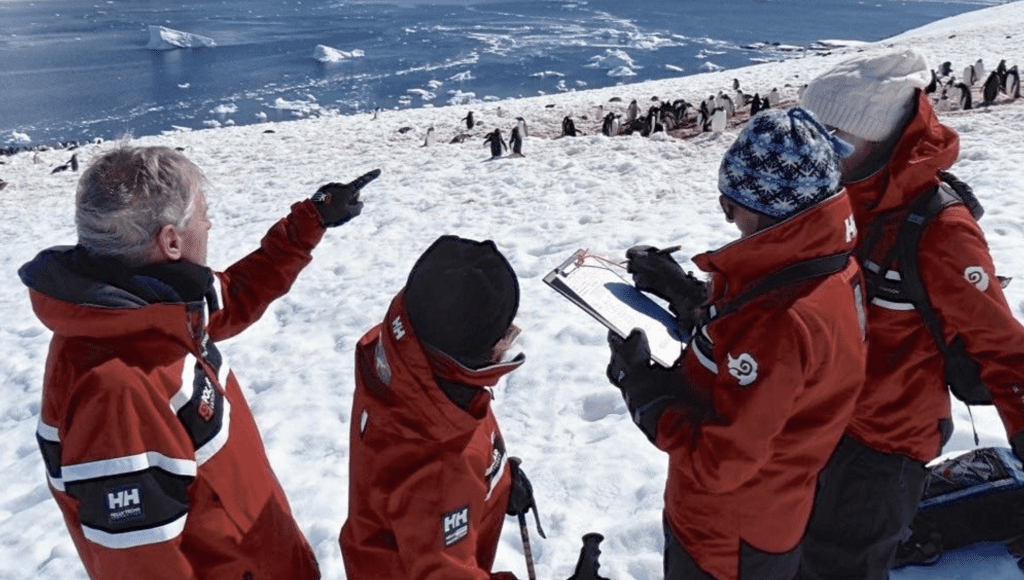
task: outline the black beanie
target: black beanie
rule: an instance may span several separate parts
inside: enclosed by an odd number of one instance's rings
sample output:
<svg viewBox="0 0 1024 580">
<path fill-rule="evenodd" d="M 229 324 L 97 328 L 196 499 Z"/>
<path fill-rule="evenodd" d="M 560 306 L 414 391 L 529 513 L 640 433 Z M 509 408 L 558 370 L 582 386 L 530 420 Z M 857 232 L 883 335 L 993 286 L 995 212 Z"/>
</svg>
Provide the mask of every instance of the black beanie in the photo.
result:
<svg viewBox="0 0 1024 580">
<path fill-rule="evenodd" d="M 519 300 L 519 286 L 513 269 L 491 240 L 481 242 L 445 235 L 437 239 L 421 256 L 413 267 L 406 284 L 404 300 L 407 313 L 414 330 L 422 341 L 470 367 L 479 367 L 486 363 L 491 350 L 509 329 L 517 312 Z"/>
</svg>

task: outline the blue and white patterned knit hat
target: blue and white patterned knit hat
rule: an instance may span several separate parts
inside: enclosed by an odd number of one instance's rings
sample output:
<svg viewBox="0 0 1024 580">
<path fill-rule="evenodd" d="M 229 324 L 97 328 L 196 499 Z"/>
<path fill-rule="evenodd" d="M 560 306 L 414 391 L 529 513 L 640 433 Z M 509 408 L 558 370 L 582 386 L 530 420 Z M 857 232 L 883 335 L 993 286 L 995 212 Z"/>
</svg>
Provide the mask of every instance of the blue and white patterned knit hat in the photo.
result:
<svg viewBox="0 0 1024 580">
<path fill-rule="evenodd" d="M 840 158 L 848 156 L 852 151 L 851 146 L 835 137 L 808 111 L 799 107 L 788 109 L 770 109 L 763 111 L 752 118 L 726 153 L 720 165 L 718 187 L 722 194 L 746 208 L 777 219 L 785 219 L 834 195 L 840 188 Z"/>
</svg>

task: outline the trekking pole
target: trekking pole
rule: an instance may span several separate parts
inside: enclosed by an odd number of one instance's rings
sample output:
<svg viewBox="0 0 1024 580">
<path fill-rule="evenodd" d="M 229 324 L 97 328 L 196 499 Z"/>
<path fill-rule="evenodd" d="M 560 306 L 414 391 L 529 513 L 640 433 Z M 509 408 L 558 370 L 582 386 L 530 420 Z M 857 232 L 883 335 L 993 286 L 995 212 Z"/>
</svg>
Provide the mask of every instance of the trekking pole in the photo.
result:
<svg viewBox="0 0 1024 580">
<path fill-rule="evenodd" d="M 527 523 L 526 522 L 525 513 L 519 513 L 518 518 L 524 554 L 527 566 L 528 580 L 536 580 L 536 576 L 532 551 L 530 543 Z"/>
</svg>

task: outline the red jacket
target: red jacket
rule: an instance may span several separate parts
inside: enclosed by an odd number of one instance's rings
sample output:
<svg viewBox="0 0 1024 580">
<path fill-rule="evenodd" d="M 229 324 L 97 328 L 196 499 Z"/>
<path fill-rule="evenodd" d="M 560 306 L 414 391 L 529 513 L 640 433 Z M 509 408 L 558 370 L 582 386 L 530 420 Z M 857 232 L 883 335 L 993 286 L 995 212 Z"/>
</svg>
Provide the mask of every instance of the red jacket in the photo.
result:
<svg viewBox="0 0 1024 580">
<path fill-rule="evenodd" d="M 257 426 L 235 377 L 214 343 L 239 333 L 260 317 L 272 300 L 286 293 L 324 233 L 312 204 L 304 201 L 267 233 L 259 249 L 217 275 L 206 267 L 180 262 L 144 269 L 153 275 L 106 269 L 111 263 L 91 260 L 80 247 L 47 249 L 20 271 L 38 317 L 54 332 L 47 361 L 37 436 L 54 496 L 89 576 L 95 579 L 251 580 L 318 579 L 315 557 L 292 516 L 287 499 L 268 462 Z"/>
<path fill-rule="evenodd" d="M 857 299 L 857 288 L 862 287 L 858 266 L 852 256 L 843 270 L 808 283 L 794 284 L 758 297 L 697 329 L 702 336 L 691 343 L 681 362 L 689 384 L 712 402 L 712 415 L 696 424 L 679 410 L 671 407 L 660 419 L 656 444 L 670 455 L 665 495 L 666 517 L 677 539 L 702 569 L 719 580 L 737 579 L 741 542 L 768 554 L 792 551 L 803 538 L 813 501 L 817 477 L 843 433 L 864 380 L 863 304 Z M 710 304 L 720 308 L 750 288 L 758 280 L 795 262 L 852 251 L 855 237 L 848 197 L 843 192 L 787 220 L 692 261 L 711 275 Z"/>
<path fill-rule="evenodd" d="M 948 343 L 957 333 L 965 340 L 967 351 L 980 363 L 983 381 L 988 385 L 1009 437 L 1024 431 L 1024 329 L 1013 315 L 1002 293 L 983 233 L 966 208 L 957 204 L 940 212 L 925 229 L 918 248 L 922 282 L 944 328 Z M 938 455 L 943 441 L 942 430 L 950 428 L 950 401 L 944 378 L 944 363 L 933 339 L 910 304 L 891 303 L 877 298 L 869 307 L 868 377 L 849 427 L 849 433 L 863 443 L 882 452 L 903 454 L 926 463 Z M 873 176 L 847 185 L 862 240 L 881 213 L 902 208 L 939 182 L 937 171 L 951 167 L 959 152 L 959 139 L 954 131 L 940 124 L 926 95 L 919 94 L 917 113 L 905 130 L 888 165 Z"/>
<path fill-rule="evenodd" d="M 511 483 L 504 442 L 489 404 L 491 395 L 484 387 L 493 386 L 504 375 L 518 367 L 523 359 L 474 371 L 421 344 L 407 318 L 401 292 L 394 299 L 383 323 L 370 330 L 359 342 L 356 351 L 356 382 L 350 432 L 349 514 L 339 537 L 348 580 L 461 580 L 488 580 L 505 515 Z M 465 410 L 452 402 L 438 384 L 438 378 L 478 390 Z"/>
</svg>

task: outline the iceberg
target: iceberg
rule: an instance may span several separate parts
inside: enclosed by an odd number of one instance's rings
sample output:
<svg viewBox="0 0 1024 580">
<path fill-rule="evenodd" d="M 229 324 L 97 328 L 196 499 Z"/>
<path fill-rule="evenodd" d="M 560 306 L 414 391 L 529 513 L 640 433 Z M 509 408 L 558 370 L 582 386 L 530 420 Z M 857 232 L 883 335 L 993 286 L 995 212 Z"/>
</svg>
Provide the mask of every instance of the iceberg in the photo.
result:
<svg viewBox="0 0 1024 580">
<path fill-rule="evenodd" d="M 188 48 L 211 47 L 215 46 L 215 41 L 211 38 L 199 35 L 175 30 L 161 26 L 155 25 L 149 25 L 149 41 L 145 48 L 152 50 L 171 50 L 181 48 Z"/>
<path fill-rule="evenodd" d="M 324 63 L 329 63 L 338 62 L 350 58 L 361 57 L 365 55 L 364 51 L 357 49 L 349 52 L 343 51 L 324 45 L 319 45 L 314 49 L 313 58 L 319 62 Z"/>
</svg>

